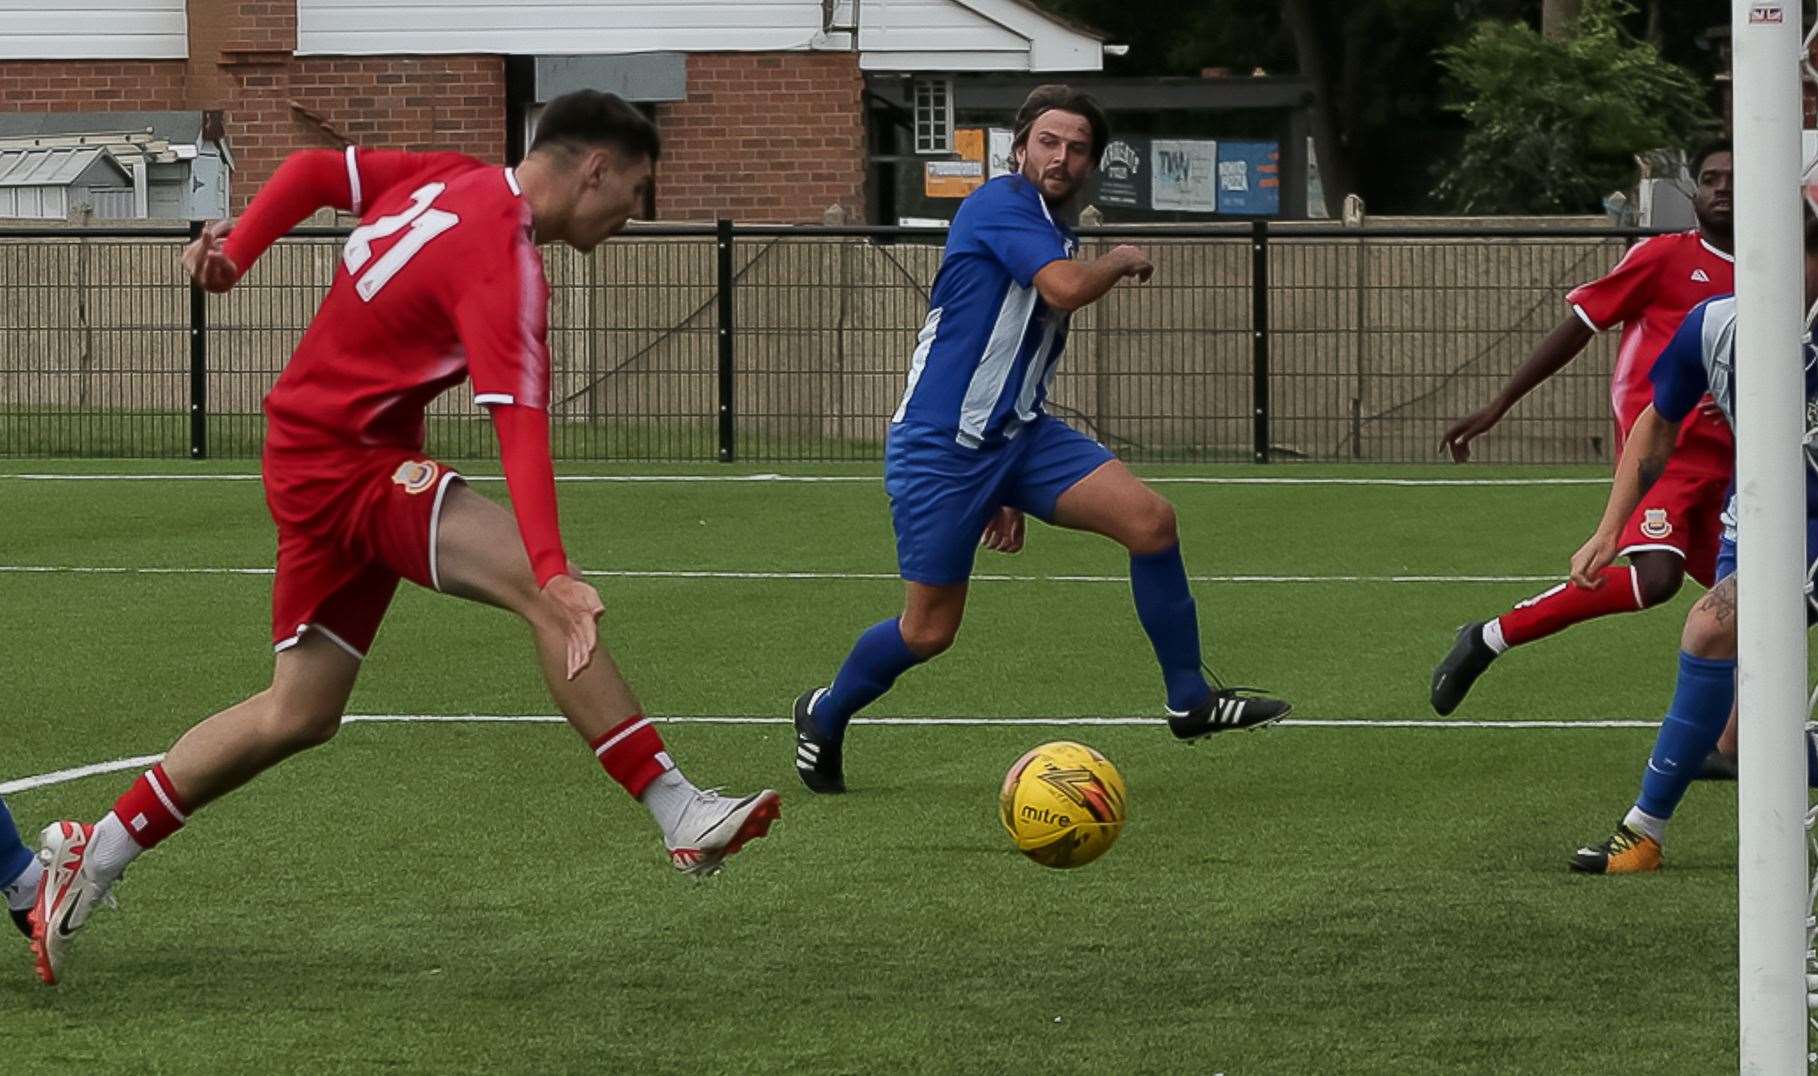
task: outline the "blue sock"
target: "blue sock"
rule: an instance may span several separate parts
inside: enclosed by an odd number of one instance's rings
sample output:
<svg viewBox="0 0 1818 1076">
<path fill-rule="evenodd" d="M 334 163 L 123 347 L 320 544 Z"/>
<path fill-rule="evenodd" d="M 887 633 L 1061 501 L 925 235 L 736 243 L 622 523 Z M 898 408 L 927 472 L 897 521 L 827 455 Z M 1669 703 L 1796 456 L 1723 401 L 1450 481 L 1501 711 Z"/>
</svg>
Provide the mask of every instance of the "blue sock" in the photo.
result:
<svg viewBox="0 0 1818 1076">
<path fill-rule="evenodd" d="M 840 737 L 855 713 L 886 693 L 900 675 L 923 660 L 910 649 L 903 640 L 898 619 L 894 618 L 874 625 L 861 634 L 839 671 L 831 687 L 814 705 L 812 717 L 816 730 L 823 735 Z"/>
<path fill-rule="evenodd" d="M 1644 774 L 1641 793 L 1635 806 L 1646 814 L 1663 819 L 1671 817 L 1710 751 L 1714 748 L 1727 721 L 1734 700 L 1736 660 L 1704 659 L 1682 652 L 1673 700 L 1660 730 Z"/>
<path fill-rule="evenodd" d="M 1179 544 L 1161 553 L 1131 556 L 1131 587 L 1139 619 L 1150 640 L 1162 669 L 1169 709 L 1183 713 L 1205 701 L 1211 690 L 1201 671 L 1200 639 L 1195 602 L 1190 591 Z"/>
<path fill-rule="evenodd" d="M 29 864 L 33 857 L 21 840 L 14 822 L 4 803 L 0 799 L 0 889 L 16 881 Z"/>
</svg>

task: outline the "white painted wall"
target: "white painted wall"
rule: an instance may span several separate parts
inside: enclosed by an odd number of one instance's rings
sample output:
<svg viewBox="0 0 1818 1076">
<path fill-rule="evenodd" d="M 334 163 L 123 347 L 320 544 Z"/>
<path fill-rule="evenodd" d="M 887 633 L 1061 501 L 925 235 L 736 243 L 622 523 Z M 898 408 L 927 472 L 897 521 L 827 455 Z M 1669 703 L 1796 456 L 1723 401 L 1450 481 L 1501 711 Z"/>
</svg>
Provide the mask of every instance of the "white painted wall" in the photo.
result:
<svg viewBox="0 0 1818 1076">
<path fill-rule="evenodd" d="M 1072 29 L 1015 0 L 859 0 L 861 67 L 873 71 L 1094 71 L 1103 69 L 1101 41 Z"/>
<path fill-rule="evenodd" d="M 819 0 L 517 0 L 298 0 L 298 54 L 418 54 L 485 53 L 522 55 L 599 54 L 659 51 L 696 52 L 808 49 L 821 30 L 822 14 Z"/>
<path fill-rule="evenodd" d="M 600 54 L 660 51 L 690 52 L 773 51 L 850 47 L 848 34 L 824 35 L 820 0 L 502 0 L 298 0 L 298 54 L 408 54 L 485 53 L 521 55 Z M 1102 69 L 1102 42 L 1059 23 L 1017 0 L 856 0 L 862 68 L 875 71 L 1094 71 Z M 834 26 L 850 25 L 855 0 L 839 0 L 834 10 Z M 0 0 L 0 5 L 29 3 L 33 0 Z"/>
<path fill-rule="evenodd" d="M 0 60 L 35 59 L 183 59 L 187 57 L 186 0 L 0 0 Z"/>
</svg>

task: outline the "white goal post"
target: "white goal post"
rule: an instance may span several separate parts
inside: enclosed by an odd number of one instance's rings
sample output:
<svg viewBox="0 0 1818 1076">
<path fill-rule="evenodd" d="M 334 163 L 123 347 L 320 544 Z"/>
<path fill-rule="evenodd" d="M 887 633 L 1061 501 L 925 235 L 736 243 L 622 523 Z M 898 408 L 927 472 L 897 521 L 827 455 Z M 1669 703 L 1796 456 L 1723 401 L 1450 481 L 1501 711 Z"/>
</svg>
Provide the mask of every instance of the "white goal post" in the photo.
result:
<svg viewBox="0 0 1818 1076">
<path fill-rule="evenodd" d="M 1809 712 L 1806 688 L 1804 386 L 1801 342 L 1804 326 L 1801 169 L 1803 3 L 1732 0 L 1737 318 L 1737 433 L 1740 774 L 1738 785 L 1740 1055 L 1742 1072 L 1787 1074 L 1808 1066 L 1807 920 L 1812 912 L 1804 828 L 1807 809 L 1804 728 Z"/>
</svg>

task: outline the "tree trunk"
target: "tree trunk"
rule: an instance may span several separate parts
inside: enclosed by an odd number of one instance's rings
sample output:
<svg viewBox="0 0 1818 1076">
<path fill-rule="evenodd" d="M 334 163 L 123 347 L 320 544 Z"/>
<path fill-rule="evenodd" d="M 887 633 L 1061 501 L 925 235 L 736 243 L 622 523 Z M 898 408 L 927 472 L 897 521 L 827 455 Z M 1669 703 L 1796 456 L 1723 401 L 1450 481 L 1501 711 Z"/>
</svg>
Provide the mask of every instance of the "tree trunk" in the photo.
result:
<svg viewBox="0 0 1818 1076">
<path fill-rule="evenodd" d="M 1280 0 L 1281 16 L 1294 46 L 1299 72 L 1312 82 L 1314 97 L 1311 109 L 1311 129 L 1320 169 L 1327 211 L 1334 218 L 1341 216 L 1345 196 L 1355 192 L 1357 171 L 1353 160 L 1341 137 L 1332 73 L 1308 0 Z"/>
<path fill-rule="evenodd" d="M 1545 36 L 1554 40 L 1565 40 L 1571 36 L 1573 26 L 1582 11 L 1582 0 L 1543 0 L 1542 19 L 1542 31 Z"/>
</svg>

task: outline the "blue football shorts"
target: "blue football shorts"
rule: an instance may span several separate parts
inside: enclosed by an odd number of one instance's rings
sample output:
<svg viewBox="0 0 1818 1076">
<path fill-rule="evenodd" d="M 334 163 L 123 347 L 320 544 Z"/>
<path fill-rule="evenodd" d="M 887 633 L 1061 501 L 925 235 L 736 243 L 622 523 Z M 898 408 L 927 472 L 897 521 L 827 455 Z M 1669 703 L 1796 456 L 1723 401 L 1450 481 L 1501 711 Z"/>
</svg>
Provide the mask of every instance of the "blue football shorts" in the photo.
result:
<svg viewBox="0 0 1818 1076">
<path fill-rule="evenodd" d="M 886 449 L 885 487 L 890 499 L 901 577 L 908 581 L 939 586 L 968 580 L 983 531 L 1000 507 L 1011 506 L 1050 523 L 1058 497 L 1082 479 L 1116 457 L 1101 444 L 1045 413 L 1002 444 L 971 449 L 957 445 L 951 431 L 902 422 L 890 427 Z"/>
<path fill-rule="evenodd" d="M 1720 582 L 1735 573 L 1737 566 L 1737 550 L 1735 528 L 1726 526 L 1719 544 L 1716 566 L 1716 580 Z M 1813 565 L 1818 563 L 1818 519 L 1807 517 L 1807 548 L 1808 579 L 1812 578 Z M 1807 607 L 1808 626 L 1818 622 L 1818 607 L 1808 590 Z"/>
</svg>

